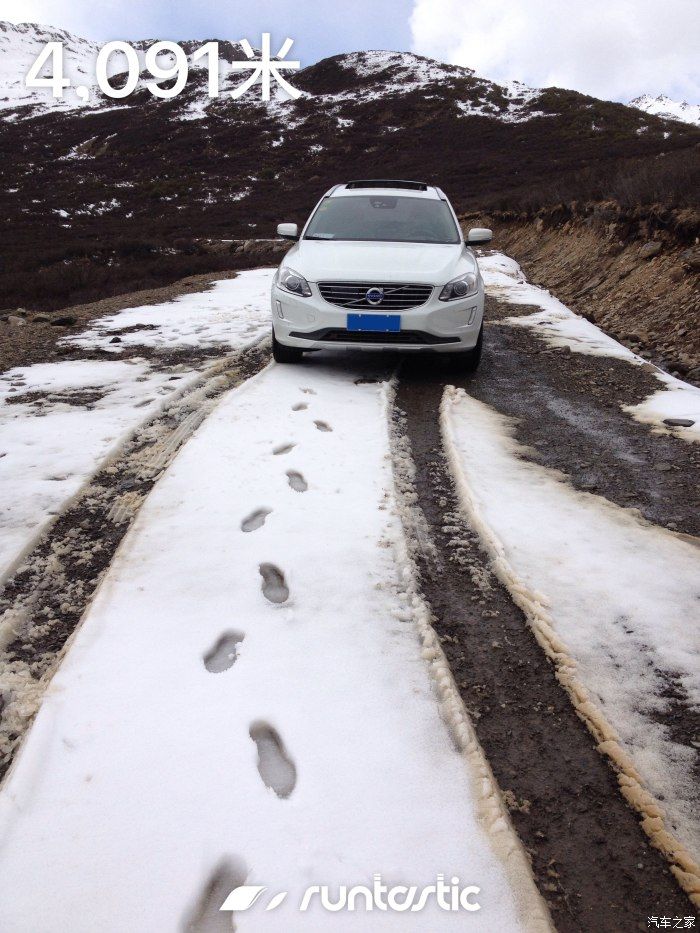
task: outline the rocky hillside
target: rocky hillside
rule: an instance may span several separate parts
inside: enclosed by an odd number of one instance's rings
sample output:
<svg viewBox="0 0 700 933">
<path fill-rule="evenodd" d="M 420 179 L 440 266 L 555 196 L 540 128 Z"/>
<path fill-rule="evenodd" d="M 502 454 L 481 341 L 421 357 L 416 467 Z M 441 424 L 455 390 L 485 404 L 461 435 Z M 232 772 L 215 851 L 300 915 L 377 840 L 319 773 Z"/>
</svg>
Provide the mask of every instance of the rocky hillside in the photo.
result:
<svg viewBox="0 0 700 933">
<path fill-rule="evenodd" d="M 592 166 L 605 168 L 631 158 L 655 159 L 662 153 L 695 153 L 700 129 L 570 91 L 498 85 L 464 69 L 403 53 L 367 52 L 331 57 L 300 71 L 291 80 L 303 93 L 297 101 L 278 96 L 264 105 L 255 87 L 241 100 L 231 100 L 225 93 L 236 81 L 224 64 L 242 56 L 239 47 L 222 45 L 222 96 L 212 101 L 206 96 L 205 71 L 193 67 L 186 90 L 174 100 L 158 100 L 142 87 L 125 101 L 102 100 L 93 92 L 88 107 L 69 102 L 64 108 L 13 98 L 6 88 L 0 125 L 0 306 L 50 309 L 221 268 L 233 268 L 240 259 L 225 244 L 231 239 L 272 236 L 278 220 L 302 221 L 320 194 L 331 184 L 350 177 L 412 177 L 440 184 L 462 211 L 538 189 L 548 190 Z M 5 26 L 2 61 L 26 62 L 33 27 L 12 36 Z M 82 75 L 94 50 L 71 39 Z"/>
<path fill-rule="evenodd" d="M 644 356 L 677 375 L 700 385 L 700 213 L 693 211 L 626 210 L 614 202 L 593 204 L 576 203 L 540 210 L 535 214 L 507 212 L 486 217 L 482 214 L 462 218 L 465 224 L 488 221 L 494 226 L 499 246 L 520 261 L 529 279 L 552 290 L 563 302 Z"/>
</svg>

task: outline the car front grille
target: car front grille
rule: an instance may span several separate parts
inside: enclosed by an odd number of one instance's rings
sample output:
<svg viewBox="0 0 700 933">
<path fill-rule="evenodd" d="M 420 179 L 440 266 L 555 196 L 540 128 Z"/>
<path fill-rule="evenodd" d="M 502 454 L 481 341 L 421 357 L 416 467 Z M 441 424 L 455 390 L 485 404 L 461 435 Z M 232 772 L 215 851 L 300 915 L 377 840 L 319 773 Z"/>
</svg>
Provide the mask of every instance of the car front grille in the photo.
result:
<svg viewBox="0 0 700 933">
<path fill-rule="evenodd" d="M 429 285 L 414 284 L 365 282 L 321 282 L 318 287 L 324 300 L 335 305 L 355 309 L 372 309 L 376 311 L 399 311 L 417 307 L 425 303 L 430 296 L 433 286 Z M 366 292 L 371 288 L 382 289 L 384 293 L 382 301 L 374 305 L 366 300 Z"/>
</svg>

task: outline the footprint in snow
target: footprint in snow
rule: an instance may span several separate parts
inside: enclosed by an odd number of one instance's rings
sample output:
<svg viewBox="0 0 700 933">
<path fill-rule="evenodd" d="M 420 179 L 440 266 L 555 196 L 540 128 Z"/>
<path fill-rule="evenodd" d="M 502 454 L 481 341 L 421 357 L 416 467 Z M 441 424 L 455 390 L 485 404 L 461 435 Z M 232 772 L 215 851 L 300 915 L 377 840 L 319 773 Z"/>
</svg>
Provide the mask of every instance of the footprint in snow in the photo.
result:
<svg viewBox="0 0 700 933">
<path fill-rule="evenodd" d="M 273 455 L 283 455 L 291 451 L 297 444 L 291 443 L 279 445 L 272 450 Z"/>
<path fill-rule="evenodd" d="M 326 432 L 330 432 L 334 429 L 324 421 L 317 420 L 313 422 L 319 431 Z"/>
<path fill-rule="evenodd" d="M 299 390 L 305 394 L 316 395 L 316 391 L 312 389 L 307 387 L 304 387 Z"/>
<path fill-rule="evenodd" d="M 259 565 L 259 572 L 262 578 L 262 591 L 264 596 L 271 602 L 278 604 L 285 603 L 289 596 L 289 590 L 283 572 L 277 567 L 270 563 L 263 563 Z"/>
<path fill-rule="evenodd" d="M 308 404 L 304 402 L 300 402 L 292 406 L 292 411 L 296 412 L 299 411 L 305 410 L 308 408 Z"/>
<path fill-rule="evenodd" d="M 244 519 L 241 524 L 241 530 L 244 532 L 251 532 L 258 529 L 263 526 L 268 515 L 271 514 L 272 510 L 267 508 L 261 508 L 253 512 Z"/>
<path fill-rule="evenodd" d="M 292 489 L 298 492 L 304 492 L 308 490 L 308 485 L 302 474 L 291 469 L 287 474 L 289 485 Z"/>
<path fill-rule="evenodd" d="M 181 927 L 182 933 L 229 933 L 236 930 L 234 915 L 229 912 L 221 912 L 220 908 L 233 889 L 245 884 L 248 873 L 247 867 L 242 860 L 235 858 L 225 858 L 215 867 L 205 884 L 196 902 L 184 919 Z"/>
<path fill-rule="evenodd" d="M 295 787 L 297 779 L 296 767 L 289 756 L 277 731 L 265 722 L 259 721 L 251 725 L 249 733 L 251 738 L 256 743 L 258 754 L 258 770 L 263 781 L 267 787 L 272 789 L 279 798 L 288 798 Z"/>
<path fill-rule="evenodd" d="M 204 664 L 207 670 L 212 673 L 220 673 L 232 667 L 238 656 L 237 646 L 244 640 L 244 634 L 236 631 L 229 631 L 223 633 L 203 657 Z"/>
</svg>

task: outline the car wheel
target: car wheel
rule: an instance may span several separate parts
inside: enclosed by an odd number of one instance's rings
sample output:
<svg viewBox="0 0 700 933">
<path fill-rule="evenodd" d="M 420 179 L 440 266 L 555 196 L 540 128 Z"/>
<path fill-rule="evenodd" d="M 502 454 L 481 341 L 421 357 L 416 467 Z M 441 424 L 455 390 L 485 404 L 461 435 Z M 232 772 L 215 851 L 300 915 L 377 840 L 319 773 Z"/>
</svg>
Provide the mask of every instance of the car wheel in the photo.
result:
<svg viewBox="0 0 700 933">
<path fill-rule="evenodd" d="M 273 358 L 277 363 L 288 364 L 298 363 L 302 360 L 303 352 L 300 348 L 286 346 L 278 342 L 273 329 L 272 332 L 272 346 Z"/>
<path fill-rule="evenodd" d="M 467 371 L 471 372 L 476 371 L 480 363 L 482 355 L 483 339 L 483 324 L 482 324 L 476 344 L 474 348 L 466 354 L 465 367 Z"/>
<path fill-rule="evenodd" d="M 449 356 L 455 356 L 452 362 L 455 370 L 468 373 L 476 371 L 481 360 L 483 341 L 483 324 L 482 324 L 477 341 L 473 349 Z"/>
</svg>

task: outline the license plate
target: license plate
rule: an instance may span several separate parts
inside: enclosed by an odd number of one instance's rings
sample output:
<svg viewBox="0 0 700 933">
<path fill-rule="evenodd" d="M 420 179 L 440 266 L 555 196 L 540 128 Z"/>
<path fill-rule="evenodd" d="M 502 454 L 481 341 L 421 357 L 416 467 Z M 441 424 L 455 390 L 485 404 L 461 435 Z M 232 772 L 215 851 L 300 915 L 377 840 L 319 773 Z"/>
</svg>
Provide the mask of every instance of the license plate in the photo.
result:
<svg viewBox="0 0 700 933">
<path fill-rule="evenodd" d="M 396 314 L 387 315 L 373 314 L 347 314 L 347 331 L 387 332 L 399 332 L 401 329 L 401 320 L 400 315 Z"/>
</svg>

